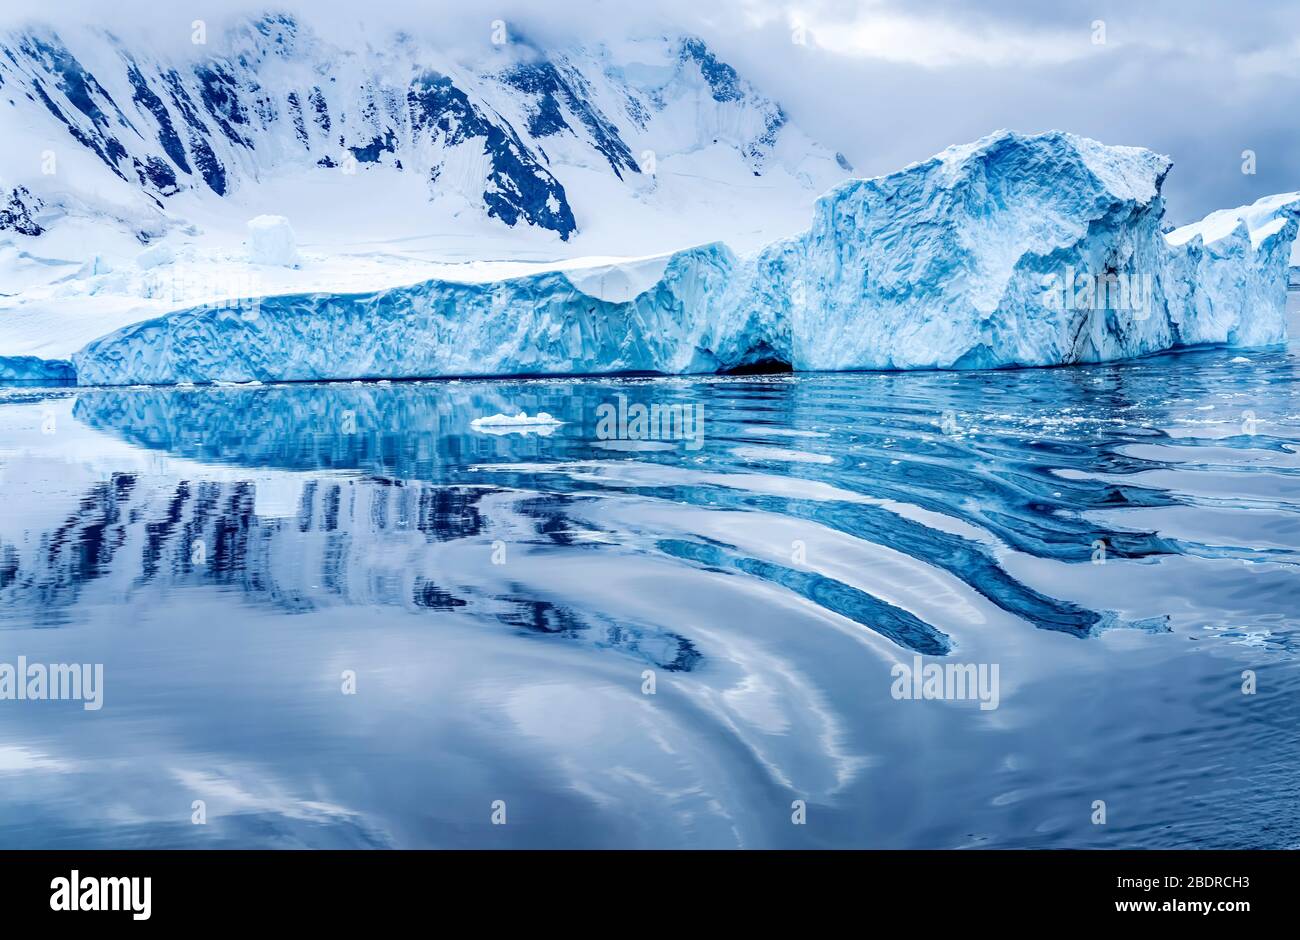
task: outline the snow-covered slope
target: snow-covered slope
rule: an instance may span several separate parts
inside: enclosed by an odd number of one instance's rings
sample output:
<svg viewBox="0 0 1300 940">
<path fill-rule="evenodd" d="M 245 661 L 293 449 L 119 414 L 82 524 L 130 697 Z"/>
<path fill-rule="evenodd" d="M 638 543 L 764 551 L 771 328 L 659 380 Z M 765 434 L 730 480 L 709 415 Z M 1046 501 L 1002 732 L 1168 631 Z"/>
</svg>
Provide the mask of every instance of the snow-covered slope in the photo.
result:
<svg viewBox="0 0 1300 940">
<path fill-rule="evenodd" d="M 1284 340 L 1287 262 L 1300 218 L 1300 199 L 1282 196 L 1260 203 L 1234 221 L 1214 216 L 1198 228 L 1162 235 L 1161 187 L 1172 162 L 1141 148 L 1111 147 L 1061 132 L 1027 136 L 1003 131 L 887 176 L 846 182 L 818 201 L 811 230 L 741 258 L 717 242 L 664 257 L 584 271 L 548 271 L 477 284 L 443 279 L 367 294 L 299 294 L 268 297 L 242 309 L 195 308 L 130 326 L 92 343 L 73 358 L 81 384 L 109 384 L 647 371 L 670 373 L 718 371 L 777 360 L 799 369 L 976 368 L 1106 361 L 1196 344 L 1266 345 Z"/>
<path fill-rule="evenodd" d="M 756 91 L 695 37 L 665 36 L 592 47 L 541 50 L 520 38 L 458 54 L 400 34 L 384 47 L 337 47 L 288 15 L 267 15 L 200 44 L 162 50 L 140 48 L 105 31 L 32 28 L 0 38 L 0 170 L 7 182 L 5 228 L 16 231 L 47 226 L 67 214 L 114 220 L 143 240 L 204 216 L 222 197 L 240 196 L 244 205 L 283 198 L 276 185 L 304 176 L 325 184 L 333 199 L 354 200 L 350 177 L 378 174 L 386 186 L 403 185 L 406 209 L 422 232 L 439 215 L 466 213 L 571 239 L 602 207 L 589 199 L 592 174 L 630 197 L 654 201 L 661 166 L 699 158 L 726 183 L 745 183 L 772 171 L 815 193 L 845 173 L 835 158 L 790 128 L 782 108 Z"/>
</svg>

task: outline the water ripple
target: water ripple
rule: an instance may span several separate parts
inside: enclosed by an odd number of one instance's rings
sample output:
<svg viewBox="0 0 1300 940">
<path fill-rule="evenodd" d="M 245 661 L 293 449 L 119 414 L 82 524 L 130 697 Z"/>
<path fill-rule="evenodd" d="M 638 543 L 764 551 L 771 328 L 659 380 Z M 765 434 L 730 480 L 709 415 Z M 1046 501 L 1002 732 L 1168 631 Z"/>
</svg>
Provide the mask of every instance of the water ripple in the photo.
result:
<svg viewBox="0 0 1300 940">
<path fill-rule="evenodd" d="M 0 392 L 0 637 L 34 655 L 100 656 L 112 666 L 120 707 L 96 739 L 51 710 L 29 725 L 0 714 L 0 754 L 44 755 L 1 772 L 22 778 L 0 837 L 32 845 L 36 818 L 58 844 L 91 844 L 113 832 L 122 844 L 194 844 L 194 834 L 151 808 L 205 790 L 227 794 L 228 822 L 213 844 L 484 845 L 492 836 L 464 821 L 493 789 L 513 789 L 517 811 L 572 822 L 513 828 L 498 844 L 801 845 L 1293 844 L 1298 827 L 1261 782 L 1298 755 L 1280 689 L 1295 689 L 1300 593 L 1300 363 L 1285 350 L 1255 353 L 1249 369 L 1212 350 L 1114 365 L 1005 372 L 295 385 L 261 387 Z M 916 657 L 1001 665 L 1002 703 L 995 711 L 894 698 L 890 669 Z M 597 408 L 618 398 L 704 418 L 697 435 L 600 434 Z M 477 433 L 472 418 L 524 409 L 564 420 L 550 435 Z M 77 781 L 119 792 L 117 816 L 75 822 L 65 813 L 80 797 Z M 374 696 L 341 713 L 334 675 L 360 666 Z M 791 827 L 791 800 L 805 799 L 831 828 Z M 1091 827 L 1087 807 L 1100 798 L 1115 806 L 1115 825 Z M 1236 692 L 1243 669 L 1257 670 L 1266 689 L 1253 699 Z M 1273 741 L 1268 757 L 1242 750 L 1248 731 Z M 121 754 L 134 754 L 149 785 L 119 769 Z M 434 794 L 419 804 L 399 780 L 418 779 Z M 344 771 L 361 751 L 374 773 Z M 246 713 L 243 739 L 222 723 Z"/>
</svg>

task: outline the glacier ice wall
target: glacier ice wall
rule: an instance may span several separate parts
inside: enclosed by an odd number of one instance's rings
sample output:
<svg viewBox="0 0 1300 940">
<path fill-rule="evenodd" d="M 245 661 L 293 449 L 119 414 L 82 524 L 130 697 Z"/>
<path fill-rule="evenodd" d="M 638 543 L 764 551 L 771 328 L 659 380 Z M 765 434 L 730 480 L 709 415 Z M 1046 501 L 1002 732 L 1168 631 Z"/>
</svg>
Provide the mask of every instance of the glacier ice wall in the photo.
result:
<svg viewBox="0 0 1300 940">
<path fill-rule="evenodd" d="M 1207 245 L 1201 237 L 1175 245 L 1161 235 L 1163 203 L 1159 192 L 1172 161 L 1145 149 L 1107 146 L 1068 134 L 1052 133 L 1028 137 L 1003 131 L 885 177 L 845 182 L 818 201 L 811 231 L 761 253 L 749 278 L 755 306 L 786 303 L 790 363 L 797 369 L 989 368 L 1108 361 L 1197 344 L 1267 345 L 1285 340 L 1285 263 L 1300 212 L 1300 196 L 1276 197 L 1266 211 L 1253 215 L 1254 235 L 1244 219 Z"/>
<path fill-rule="evenodd" d="M 47 359 L 31 356 L 0 356 L 0 385 L 60 386 L 74 384 L 77 379 L 72 363 L 65 360 Z"/>
<path fill-rule="evenodd" d="M 93 342 L 73 356 L 80 385 L 150 384 L 520 374 L 592 374 L 642 371 L 672 373 L 715 371 L 726 366 L 726 356 L 709 351 L 720 331 L 728 333 L 726 318 L 711 315 L 736 262 L 728 248 L 714 243 L 670 256 L 655 283 L 629 300 L 611 300 L 582 290 L 560 270 L 482 284 L 437 280 L 366 294 L 297 294 L 273 296 L 216 309 L 190 309 L 132 325 Z"/>
<path fill-rule="evenodd" d="M 802 370 L 987 368 L 1109 361 L 1198 344 L 1265 345 L 1284 341 L 1287 261 L 1300 217 L 1300 195 L 1279 196 L 1164 235 L 1161 190 L 1170 159 L 1140 148 L 1112 147 L 1060 132 L 1029 136 L 1002 131 L 887 176 L 846 182 L 819 199 L 810 230 L 743 259 L 716 243 L 669 256 L 571 274 L 556 270 L 482 285 L 436 280 L 370 294 L 301 294 L 267 297 L 237 309 L 191 309 L 128 327 L 93 342 L 73 357 L 80 384 L 116 384 L 492 375 L 716 372 L 774 359 Z"/>
</svg>

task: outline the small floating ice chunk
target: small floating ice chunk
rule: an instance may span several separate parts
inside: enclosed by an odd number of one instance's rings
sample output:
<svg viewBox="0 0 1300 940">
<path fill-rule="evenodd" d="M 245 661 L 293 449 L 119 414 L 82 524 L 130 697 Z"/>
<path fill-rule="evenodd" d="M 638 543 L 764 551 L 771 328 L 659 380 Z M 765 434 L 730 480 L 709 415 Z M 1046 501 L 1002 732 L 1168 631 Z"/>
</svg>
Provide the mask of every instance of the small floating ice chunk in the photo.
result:
<svg viewBox="0 0 1300 940">
<path fill-rule="evenodd" d="M 491 416 L 475 418 L 471 422 L 471 426 L 478 427 L 497 427 L 508 426 L 512 427 L 542 425 L 557 425 L 563 423 L 546 412 L 539 412 L 535 415 L 530 417 L 527 412 L 522 410 L 519 414 L 510 416 L 500 413 Z"/>
<path fill-rule="evenodd" d="M 491 416 L 475 418 L 470 423 L 472 428 L 491 433 L 508 433 L 512 431 L 533 432 L 549 434 L 558 426 L 564 423 L 544 411 L 532 416 L 521 410 L 519 414 L 511 416 L 499 413 Z"/>
<path fill-rule="evenodd" d="M 1246 357 L 1242 356 L 1236 356 L 1230 360 L 1230 363 L 1237 364 L 1244 363 L 1248 364 L 1252 362 L 1252 360 Z"/>
</svg>

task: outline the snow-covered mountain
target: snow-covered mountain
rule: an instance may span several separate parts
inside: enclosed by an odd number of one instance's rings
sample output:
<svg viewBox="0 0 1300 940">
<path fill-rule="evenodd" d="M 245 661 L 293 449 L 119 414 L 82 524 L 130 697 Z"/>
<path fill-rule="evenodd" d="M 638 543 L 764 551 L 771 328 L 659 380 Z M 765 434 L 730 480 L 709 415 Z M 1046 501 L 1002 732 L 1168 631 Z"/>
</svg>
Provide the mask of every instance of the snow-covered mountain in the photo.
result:
<svg viewBox="0 0 1300 940">
<path fill-rule="evenodd" d="M 0 32 L 0 357 L 62 358 L 117 327 L 182 307 L 287 291 L 369 291 L 439 276 L 498 277 L 581 256 L 621 257 L 654 254 L 717 239 L 749 249 L 803 228 L 816 197 L 850 173 L 848 162 L 802 135 L 782 109 L 726 64 L 700 38 L 669 32 L 558 48 L 498 29 L 478 40 L 316 29 L 304 18 L 268 14 L 204 32 L 119 34 L 102 27 L 32 25 Z M 259 217 L 286 217 L 280 229 L 259 228 L 277 243 L 276 265 L 259 255 L 249 221 Z"/>
<path fill-rule="evenodd" d="M 847 163 L 794 130 L 781 107 L 756 90 L 696 37 L 669 35 L 570 49 L 544 49 L 504 32 L 475 50 L 454 52 L 404 34 L 382 47 L 333 45 L 291 16 L 277 14 L 242 23 L 218 36 L 196 35 L 169 49 L 146 48 L 104 30 L 31 27 L 0 39 L 0 229 L 34 237 L 70 215 L 115 220 L 145 242 L 186 223 L 209 227 L 223 200 L 271 212 L 308 201 L 357 202 L 401 215 L 401 229 L 424 233 L 453 219 L 488 219 L 500 226 L 532 228 L 567 241 L 608 215 L 678 198 L 662 177 L 679 172 L 749 189 L 770 173 L 775 191 L 805 190 L 811 198 L 847 173 Z"/>
</svg>

